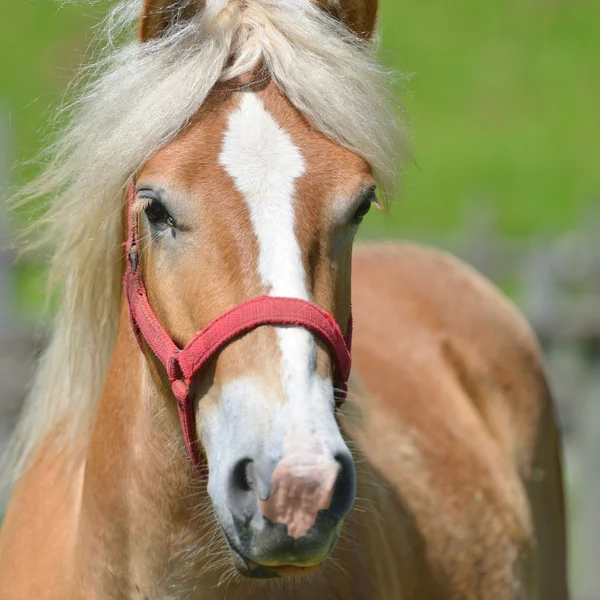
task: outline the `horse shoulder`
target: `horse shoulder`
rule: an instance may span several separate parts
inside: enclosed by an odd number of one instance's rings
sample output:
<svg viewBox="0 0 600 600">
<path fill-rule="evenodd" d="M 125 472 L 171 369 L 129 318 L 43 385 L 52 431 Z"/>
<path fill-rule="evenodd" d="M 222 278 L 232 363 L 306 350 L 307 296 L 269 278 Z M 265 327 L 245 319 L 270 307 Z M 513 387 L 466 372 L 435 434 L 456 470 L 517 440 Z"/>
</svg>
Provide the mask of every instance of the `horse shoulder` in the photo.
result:
<svg viewBox="0 0 600 600">
<path fill-rule="evenodd" d="M 548 395 L 536 339 L 516 310 L 483 278 L 457 260 L 437 252 L 412 245 L 381 245 L 358 251 L 354 264 L 354 309 L 356 314 L 355 361 L 369 395 L 358 394 L 365 413 L 362 430 L 362 447 L 369 460 L 401 498 L 412 518 L 433 577 L 446 581 L 444 585 L 462 597 L 514 598 L 536 578 L 532 572 L 535 517 L 528 494 L 540 439 L 548 427 Z M 548 476 L 551 481 L 560 465 L 552 464 Z"/>
</svg>

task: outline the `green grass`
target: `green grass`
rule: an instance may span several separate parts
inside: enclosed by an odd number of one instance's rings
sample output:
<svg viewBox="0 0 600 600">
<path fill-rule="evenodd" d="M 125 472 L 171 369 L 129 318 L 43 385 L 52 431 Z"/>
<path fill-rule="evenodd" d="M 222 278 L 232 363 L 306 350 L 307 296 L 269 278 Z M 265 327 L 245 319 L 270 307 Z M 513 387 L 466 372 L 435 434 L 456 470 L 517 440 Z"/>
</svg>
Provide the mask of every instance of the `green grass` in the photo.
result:
<svg viewBox="0 0 600 600">
<path fill-rule="evenodd" d="M 455 230 L 472 207 L 491 205 L 498 216 L 498 227 L 504 233 L 519 236 L 562 233 L 576 225 L 583 206 L 591 202 L 600 204 L 600 159 L 598 155 L 600 88 L 598 69 L 600 62 L 600 4 L 595 0 L 564 2 L 556 0 L 507 0 L 500 2 L 425 0 L 383 0 L 382 25 L 383 54 L 386 64 L 413 74 L 403 94 L 413 133 L 415 162 L 408 169 L 402 198 L 388 215 L 369 217 L 364 227 L 365 236 L 399 236 L 417 232 L 432 235 Z M 90 28 L 107 5 L 102 3 L 92 9 L 83 2 L 62 7 L 50 0 L 14 0 L 3 5 L 0 23 L 0 119 L 7 111 L 11 163 L 32 159 L 40 145 L 61 95 L 91 38 Z M 39 268 L 23 268 L 19 296 L 26 309 L 37 307 Z M 18 183 L 35 171 L 35 165 L 15 170 L 12 182 Z"/>
</svg>

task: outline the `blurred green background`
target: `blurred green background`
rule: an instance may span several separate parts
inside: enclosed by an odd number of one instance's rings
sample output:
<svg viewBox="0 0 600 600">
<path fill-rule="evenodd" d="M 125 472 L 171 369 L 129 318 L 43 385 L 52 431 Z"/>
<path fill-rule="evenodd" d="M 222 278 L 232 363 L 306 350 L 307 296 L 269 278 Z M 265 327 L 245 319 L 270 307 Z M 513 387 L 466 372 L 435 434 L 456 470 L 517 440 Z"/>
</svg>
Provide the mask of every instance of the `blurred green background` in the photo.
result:
<svg viewBox="0 0 600 600">
<path fill-rule="evenodd" d="M 493 205 L 500 231 L 522 237 L 539 231 L 550 235 L 566 231 L 578 221 L 582 205 L 600 200 L 600 161 L 598 156 L 600 88 L 600 3 L 596 0 L 506 0 L 501 2 L 422 0 L 407 2 L 383 0 L 381 24 L 384 63 L 412 75 L 401 92 L 411 120 L 415 162 L 408 167 L 403 196 L 389 215 L 371 216 L 364 226 L 363 236 L 398 236 L 413 232 L 436 234 L 458 229 L 467 210 L 481 203 Z M 0 114 L 7 114 L 3 135 L 8 136 L 6 164 L 18 164 L 33 159 L 43 142 L 59 100 L 92 37 L 92 28 L 108 7 L 109 2 L 63 4 L 47 0 L 17 0 L 5 3 L 0 26 Z M 38 312 L 40 293 L 40 266 L 23 262 L 18 269 L 18 302 L 26 315 Z M 13 185 L 35 172 L 35 165 L 15 167 L 10 181 Z"/>
<path fill-rule="evenodd" d="M 411 75 L 399 88 L 411 122 L 415 162 L 407 167 L 403 195 L 387 215 L 370 214 L 360 234 L 365 238 L 415 236 L 434 241 L 461 234 L 474 211 L 491 209 L 493 234 L 520 243 L 543 237 L 561 242 L 580 230 L 590 207 L 600 207 L 600 2 L 596 0 L 506 0 L 499 2 L 468 0 L 382 0 L 382 53 L 385 64 Z M 50 0 L 12 0 L 3 3 L 0 21 L 0 186 L 17 185 L 36 172 L 35 156 L 43 145 L 64 92 L 93 37 L 93 27 L 106 12 L 108 1 L 61 4 Z M 580 556 L 600 557 L 599 535 L 591 535 L 587 546 L 577 538 L 599 522 L 600 482 L 592 493 L 584 485 L 587 476 L 578 474 L 578 464 L 590 453 L 588 441 L 600 438 L 600 414 L 595 421 L 580 410 L 581 431 L 588 431 L 585 444 L 577 435 L 570 447 L 577 449 L 569 471 L 574 572 L 583 589 L 590 590 L 585 600 L 600 598 L 600 584 L 594 588 L 594 568 L 577 572 Z M 37 320 L 44 298 L 42 257 L 24 259 L 16 268 L 15 305 L 25 320 Z M 571 369 L 574 385 L 562 395 L 568 399 L 587 374 L 600 372 L 585 358 L 585 367 Z M 547 354 L 551 376 L 559 383 L 566 380 L 561 349 L 558 360 Z M 600 397 L 600 380 L 589 378 L 589 399 Z M 13 228 L 26 224 L 28 214 L 16 213 Z M 568 357 L 583 355 L 579 345 Z M 12 168 L 3 182 L 2 168 Z M 551 299 L 551 291 L 540 294 Z"/>
<path fill-rule="evenodd" d="M 409 166 L 402 200 L 388 217 L 369 219 L 366 232 L 393 235 L 414 231 L 444 232 L 460 226 L 461 216 L 475 202 L 493 203 L 497 211 L 499 229 L 523 237 L 539 230 L 549 234 L 566 230 L 576 223 L 582 204 L 598 199 L 600 192 L 600 161 L 597 150 L 600 137 L 600 3 L 596 0 L 507 0 L 500 2 L 423 0 L 411 1 L 383 0 L 381 24 L 384 62 L 412 75 L 403 94 L 414 137 L 415 164 Z M 8 113 L 8 131 L 11 163 L 31 159 L 39 148 L 59 98 L 92 37 L 91 28 L 104 13 L 109 2 L 64 4 L 47 0 L 16 0 L 5 3 L 0 24 L 0 109 Z M 16 168 L 13 184 L 32 172 L 33 168 Z"/>
</svg>

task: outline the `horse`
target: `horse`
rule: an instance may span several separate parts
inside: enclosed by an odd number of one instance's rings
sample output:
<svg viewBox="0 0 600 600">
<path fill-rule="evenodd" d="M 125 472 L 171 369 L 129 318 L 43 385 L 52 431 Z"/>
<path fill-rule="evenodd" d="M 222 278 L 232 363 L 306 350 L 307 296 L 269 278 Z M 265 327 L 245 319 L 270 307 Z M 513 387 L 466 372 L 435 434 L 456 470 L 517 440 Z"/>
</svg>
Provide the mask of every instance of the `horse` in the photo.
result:
<svg viewBox="0 0 600 600">
<path fill-rule="evenodd" d="M 464 263 L 442 252 L 408 243 L 382 243 L 353 247 L 354 236 L 371 207 L 383 208 L 409 151 L 408 137 L 389 89 L 389 74 L 378 65 L 374 49 L 378 0 L 145 0 L 140 17 L 137 2 L 127 0 L 110 14 L 105 52 L 85 76 L 45 171 L 19 195 L 21 199 L 50 198 L 50 209 L 34 227 L 54 246 L 50 275 L 58 290 L 56 319 L 13 440 L 9 467 L 14 487 L 0 537 L 0 596 L 4 599 L 139 599 L 500 600 L 568 598 L 563 490 L 559 431 L 538 345 L 524 318 L 491 284 Z M 138 18 L 138 39 L 129 40 Z"/>
</svg>

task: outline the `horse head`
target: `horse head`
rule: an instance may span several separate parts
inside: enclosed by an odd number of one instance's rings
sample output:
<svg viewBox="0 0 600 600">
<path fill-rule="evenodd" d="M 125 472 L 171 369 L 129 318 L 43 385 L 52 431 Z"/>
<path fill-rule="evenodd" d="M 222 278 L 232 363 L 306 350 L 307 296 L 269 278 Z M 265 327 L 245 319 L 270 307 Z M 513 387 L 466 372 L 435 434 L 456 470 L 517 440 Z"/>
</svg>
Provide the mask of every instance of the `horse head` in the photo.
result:
<svg viewBox="0 0 600 600">
<path fill-rule="evenodd" d="M 189 124 L 139 168 L 129 210 L 140 226 L 139 268 L 153 312 L 170 338 L 181 348 L 226 312 L 251 299 L 263 296 L 300 299 L 327 312 L 346 333 L 350 322 L 350 274 L 352 242 L 362 219 L 377 200 L 371 167 L 366 160 L 318 130 L 287 97 L 285 88 L 263 62 L 239 76 L 235 74 L 237 56 L 232 56 L 229 77 L 216 85 Z M 208 491 L 217 517 L 240 571 L 258 577 L 301 571 L 321 563 L 335 546 L 343 519 L 354 502 L 356 469 L 335 417 L 336 390 L 330 350 L 305 327 L 280 324 L 252 329 L 220 349 L 216 357 L 190 381 L 191 420 L 195 421 L 199 451 L 208 471 Z M 174 10 L 170 2 L 146 2 L 140 28 L 142 43 L 150 44 L 177 33 L 187 20 L 204 19 L 206 30 L 224 21 L 239 20 L 237 34 L 249 53 L 255 43 L 264 49 L 273 26 L 273 17 L 260 3 L 216 2 Z M 367 37 L 373 30 L 372 3 L 361 5 L 370 14 L 358 15 L 358 7 L 349 2 L 321 6 L 356 27 Z M 173 403 L 167 372 L 151 351 L 146 351 L 149 393 L 162 396 L 166 405 Z"/>
</svg>

